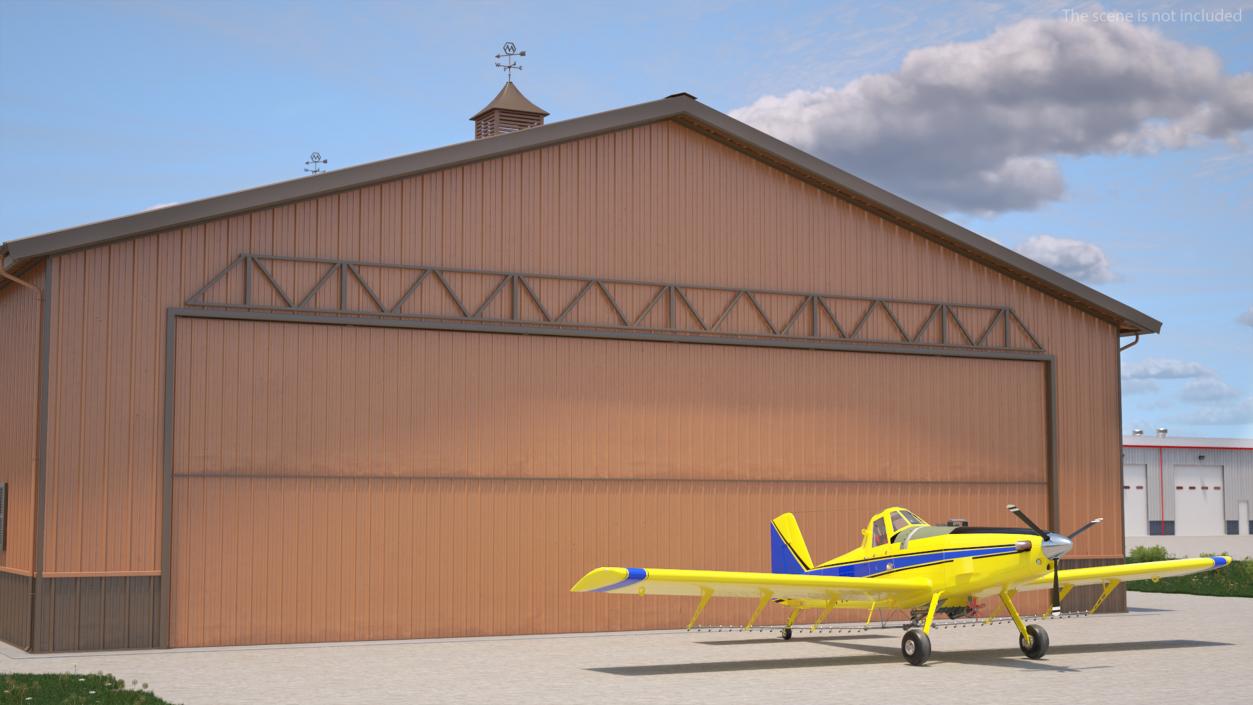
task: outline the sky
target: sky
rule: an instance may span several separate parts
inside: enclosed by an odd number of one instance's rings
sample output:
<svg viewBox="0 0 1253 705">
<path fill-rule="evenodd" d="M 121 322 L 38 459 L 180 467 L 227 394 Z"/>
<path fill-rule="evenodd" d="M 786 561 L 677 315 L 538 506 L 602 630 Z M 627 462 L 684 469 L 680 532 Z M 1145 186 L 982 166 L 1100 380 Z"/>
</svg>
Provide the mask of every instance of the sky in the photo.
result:
<svg viewBox="0 0 1253 705">
<path fill-rule="evenodd" d="M 463 141 L 472 136 L 468 117 L 489 101 L 503 81 L 493 56 L 507 39 L 528 52 L 515 83 L 556 121 L 684 92 L 1163 320 L 1163 330 L 1123 353 L 1124 429 L 1169 427 L 1171 436 L 1253 437 L 1253 4 L 1209 3 L 960 2 L 938 3 L 672 1 L 663 3 L 391 2 L 6 2 L 0 15 L 0 242 L 302 175 L 310 151 L 321 151 L 333 169 Z"/>
</svg>

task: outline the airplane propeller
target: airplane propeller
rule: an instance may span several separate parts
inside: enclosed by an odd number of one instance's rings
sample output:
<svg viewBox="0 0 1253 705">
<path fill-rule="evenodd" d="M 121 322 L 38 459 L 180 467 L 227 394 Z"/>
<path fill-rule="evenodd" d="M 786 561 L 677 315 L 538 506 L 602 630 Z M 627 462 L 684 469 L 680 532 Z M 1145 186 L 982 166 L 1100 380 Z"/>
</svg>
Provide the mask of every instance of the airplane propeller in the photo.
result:
<svg viewBox="0 0 1253 705">
<path fill-rule="evenodd" d="M 1064 536 L 1058 533 L 1044 530 L 1037 525 L 1017 506 L 1010 503 L 1006 508 L 1031 529 L 1037 532 L 1043 538 L 1042 549 L 1046 556 L 1050 558 L 1053 564 L 1053 586 L 1051 592 L 1051 604 L 1053 613 L 1059 613 L 1061 608 L 1059 570 L 1058 564 L 1061 557 L 1067 553 L 1073 546 L 1073 539 L 1088 529 L 1102 522 L 1103 518 L 1094 518 L 1068 535 Z"/>
</svg>

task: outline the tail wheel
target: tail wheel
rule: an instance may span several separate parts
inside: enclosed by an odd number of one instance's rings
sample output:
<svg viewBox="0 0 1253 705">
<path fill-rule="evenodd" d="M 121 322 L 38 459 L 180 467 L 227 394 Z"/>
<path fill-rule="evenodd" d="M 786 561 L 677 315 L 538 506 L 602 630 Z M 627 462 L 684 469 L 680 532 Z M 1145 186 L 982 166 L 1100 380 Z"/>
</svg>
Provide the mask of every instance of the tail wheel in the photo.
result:
<svg viewBox="0 0 1253 705">
<path fill-rule="evenodd" d="M 901 650 L 903 656 L 908 663 L 917 666 L 923 665 L 929 658 L 931 651 L 931 643 L 928 635 L 919 629 L 911 629 L 903 636 Z"/>
<path fill-rule="evenodd" d="M 1026 626 L 1026 630 L 1030 636 L 1030 642 L 1024 636 L 1020 635 L 1019 640 L 1020 649 L 1028 658 L 1035 659 L 1040 659 L 1046 654 L 1049 646 L 1049 638 L 1045 629 L 1041 626 L 1034 624 Z"/>
<path fill-rule="evenodd" d="M 781 632 L 781 638 L 784 640 L 789 640 L 793 637 L 792 627 L 784 627 Z"/>
</svg>

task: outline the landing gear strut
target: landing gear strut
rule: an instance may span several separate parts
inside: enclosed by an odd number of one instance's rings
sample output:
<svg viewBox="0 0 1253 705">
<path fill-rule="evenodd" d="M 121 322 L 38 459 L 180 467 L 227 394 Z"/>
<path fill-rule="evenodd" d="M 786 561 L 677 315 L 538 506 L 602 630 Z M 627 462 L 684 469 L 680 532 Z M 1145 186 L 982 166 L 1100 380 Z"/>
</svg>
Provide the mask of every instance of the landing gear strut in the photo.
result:
<svg viewBox="0 0 1253 705">
<path fill-rule="evenodd" d="M 1020 633 L 1019 644 L 1021 650 L 1029 659 L 1041 659 L 1047 652 L 1049 644 L 1048 634 L 1042 626 L 1034 624 L 1025 626 L 1012 601 L 1012 593 L 1007 591 L 1001 593 L 1000 597 L 1007 611 L 1013 620 Z"/>
<path fill-rule="evenodd" d="M 924 664 L 929 658 L 931 651 L 931 643 L 929 637 L 929 632 L 942 594 L 937 592 L 933 594 L 920 629 L 914 626 L 908 629 L 902 639 L 901 652 L 906 661 L 912 665 L 919 666 Z"/>
</svg>

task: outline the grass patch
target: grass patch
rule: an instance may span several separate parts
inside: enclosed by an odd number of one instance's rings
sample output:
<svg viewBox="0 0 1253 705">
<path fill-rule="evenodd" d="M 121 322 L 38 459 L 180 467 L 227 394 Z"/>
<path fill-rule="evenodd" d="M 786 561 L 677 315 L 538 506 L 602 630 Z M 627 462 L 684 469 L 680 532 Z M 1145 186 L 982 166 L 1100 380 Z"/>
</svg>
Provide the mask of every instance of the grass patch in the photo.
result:
<svg viewBox="0 0 1253 705">
<path fill-rule="evenodd" d="M 1157 582 L 1142 580 L 1127 583 L 1127 589 L 1133 591 L 1219 596 L 1253 597 L 1253 560 L 1236 560 L 1226 567 L 1206 572 L 1183 576 L 1162 578 Z M 1173 559 L 1163 546 L 1143 546 L 1133 549 L 1126 562 L 1133 563 Z"/>
<path fill-rule="evenodd" d="M 0 704 L 7 705 L 172 705 L 145 690 L 128 690 L 123 680 L 110 675 L 100 674 L 0 674 Z M 147 688 L 146 683 L 134 687 Z"/>
</svg>

